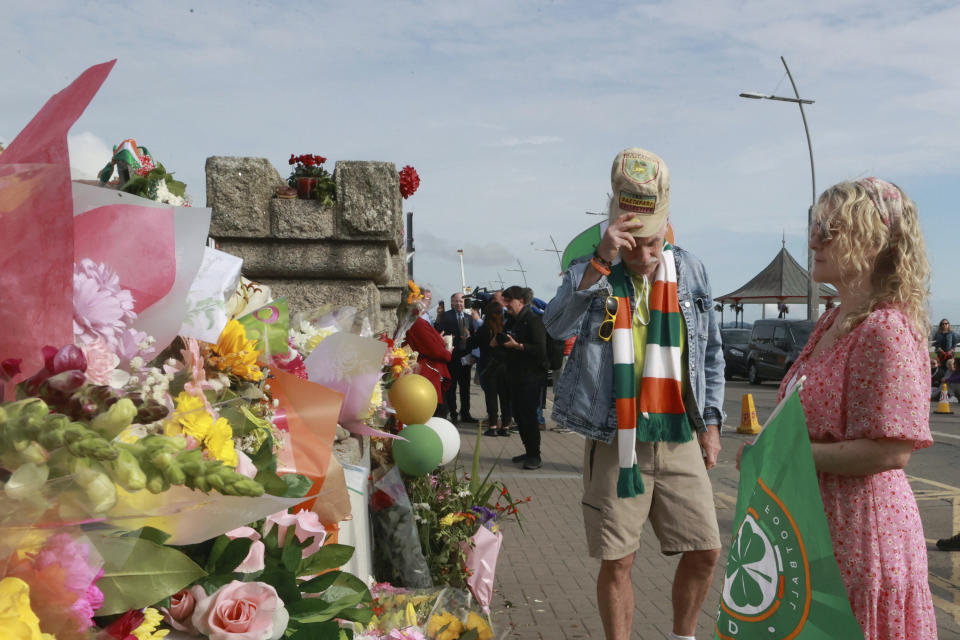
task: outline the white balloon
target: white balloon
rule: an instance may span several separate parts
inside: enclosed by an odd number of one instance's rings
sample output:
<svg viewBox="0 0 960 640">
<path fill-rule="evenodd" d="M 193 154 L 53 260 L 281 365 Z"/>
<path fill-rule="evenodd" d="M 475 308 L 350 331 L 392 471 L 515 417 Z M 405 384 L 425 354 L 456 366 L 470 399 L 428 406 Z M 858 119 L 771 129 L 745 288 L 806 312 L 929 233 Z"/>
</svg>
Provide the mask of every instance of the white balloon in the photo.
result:
<svg viewBox="0 0 960 640">
<path fill-rule="evenodd" d="M 444 465 L 452 461 L 457 455 L 461 446 L 461 440 L 459 432 L 454 424 L 444 418 L 436 417 L 431 417 L 425 424 L 437 433 L 441 440 L 443 449 L 441 465 Z"/>
</svg>

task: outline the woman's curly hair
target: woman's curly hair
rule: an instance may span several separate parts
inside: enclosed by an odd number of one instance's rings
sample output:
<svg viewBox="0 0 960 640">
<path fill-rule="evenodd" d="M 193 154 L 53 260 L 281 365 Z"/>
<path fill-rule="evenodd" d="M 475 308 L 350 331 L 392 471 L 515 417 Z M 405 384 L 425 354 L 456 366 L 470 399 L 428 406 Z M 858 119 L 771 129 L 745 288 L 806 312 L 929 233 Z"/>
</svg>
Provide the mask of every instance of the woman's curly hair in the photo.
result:
<svg viewBox="0 0 960 640">
<path fill-rule="evenodd" d="M 902 202 L 902 215 L 885 223 L 871 196 L 860 182 L 845 181 L 832 186 L 820 196 L 814 212 L 814 220 L 829 229 L 840 271 L 849 286 L 869 289 L 869 296 L 865 303 L 848 311 L 842 330 L 847 334 L 877 308 L 891 306 L 900 309 L 906 316 L 917 339 L 925 340 L 929 329 L 927 299 L 929 295 L 930 269 L 914 202 L 897 186 Z"/>
</svg>

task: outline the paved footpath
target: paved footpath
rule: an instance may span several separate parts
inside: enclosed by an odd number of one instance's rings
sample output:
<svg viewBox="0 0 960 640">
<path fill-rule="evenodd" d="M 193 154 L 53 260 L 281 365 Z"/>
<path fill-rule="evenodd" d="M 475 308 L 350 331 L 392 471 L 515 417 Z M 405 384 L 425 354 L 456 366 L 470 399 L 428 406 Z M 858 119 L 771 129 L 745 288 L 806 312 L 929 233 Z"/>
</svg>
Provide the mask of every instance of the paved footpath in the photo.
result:
<svg viewBox="0 0 960 640">
<path fill-rule="evenodd" d="M 504 541 L 497 567 L 492 614 L 498 638 L 532 640 L 604 639 L 596 604 L 595 581 L 600 562 L 588 557 L 584 537 L 580 502 L 582 491 L 581 475 L 584 440 L 576 434 L 556 432 L 556 425 L 548 419 L 542 435 L 543 467 L 529 472 L 509 460 L 523 451 L 519 436 L 482 438 L 481 447 L 481 469 L 484 473 L 496 464 L 492 477 L 505 481 L 514 496 L 531 496 L 533 501 L 522 506 L 522 531 L 513 523 L 504 528 Z M 657 640 L 667 638 L 673 622 L 669 595 L 678 558 L 661 555 L 656 539 L 648 525 L 632 571 L 637 602 L 632 639 Z M 738 476 L 733 460 L 742 441 L 747 438 L 730 431 L 724 433 L 719 464 L 710 472 L 724 550 L 698 623 L 697 639 L 712 638 L 724 567 L 732 531 Z M 469 470 L 476 441 L 476 425 L 460 425 L 463 443 L 459 463 Z M 937 616 L 941 640 L 960 638 L 960 623 L 937 605 Z M 739 417 L 739 396 L 727 401 L 728 422 Z M 475 416 L 482 416 L 484 404 L 477 388 L 472 397 Z"/>
</svg>

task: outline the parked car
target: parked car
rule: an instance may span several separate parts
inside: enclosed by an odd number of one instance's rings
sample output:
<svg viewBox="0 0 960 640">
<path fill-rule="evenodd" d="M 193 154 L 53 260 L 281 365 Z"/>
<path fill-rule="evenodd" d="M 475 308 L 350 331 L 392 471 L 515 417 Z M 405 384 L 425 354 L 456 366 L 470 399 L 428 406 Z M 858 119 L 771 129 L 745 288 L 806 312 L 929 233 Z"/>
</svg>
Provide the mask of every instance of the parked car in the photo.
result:
<svg viewBox="0 0 960 640">
<path fill-rule="evenodd" d="M 731 328 L 720 330 L 723 351 L 725 362 L 725 378 L 729 380 L 736 376 L 747 377 L 747 356 L 751 335 L 751 329 Z"/>
<path fill-rule="evenodd" d="M 746 359 L 747 377 L 751 384 L 759 384 L 764 380 L 781 380 L 795 361 L 809 338 L 815 322 L 803 320 L 770 319 L 756 321 L 753 326 L 749 347 Z"/>
</svg>

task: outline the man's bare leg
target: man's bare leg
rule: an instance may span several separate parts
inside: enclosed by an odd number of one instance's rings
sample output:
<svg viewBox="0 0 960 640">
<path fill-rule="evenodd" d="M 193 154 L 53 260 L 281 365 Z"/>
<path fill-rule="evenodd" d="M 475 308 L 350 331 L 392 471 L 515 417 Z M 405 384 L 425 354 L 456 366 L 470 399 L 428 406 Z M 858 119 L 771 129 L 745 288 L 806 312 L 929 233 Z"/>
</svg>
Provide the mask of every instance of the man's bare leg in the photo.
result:
<svg viewBox="0 0 960 640">
<path fill-rule="evenodd" d="M 673 633 L 683 636 L 694 636 L 696 629 L 699 613 L 711 585 L 714 568 L 720 557 L 720 548 L 711 550 L 693 551 L 683 553 L 679 562 L 673 583 L 672 596 L 674 614 Z"/>
<path fill-rule="evenodd" d="M 597 582 L 598 607 L 604 630 L 606 640 L 629 640 L 631 633 L 635 602 L 631 571 L 634 560 L 635 552 L 618 560 L 602 560 Z"/>
</svg>

